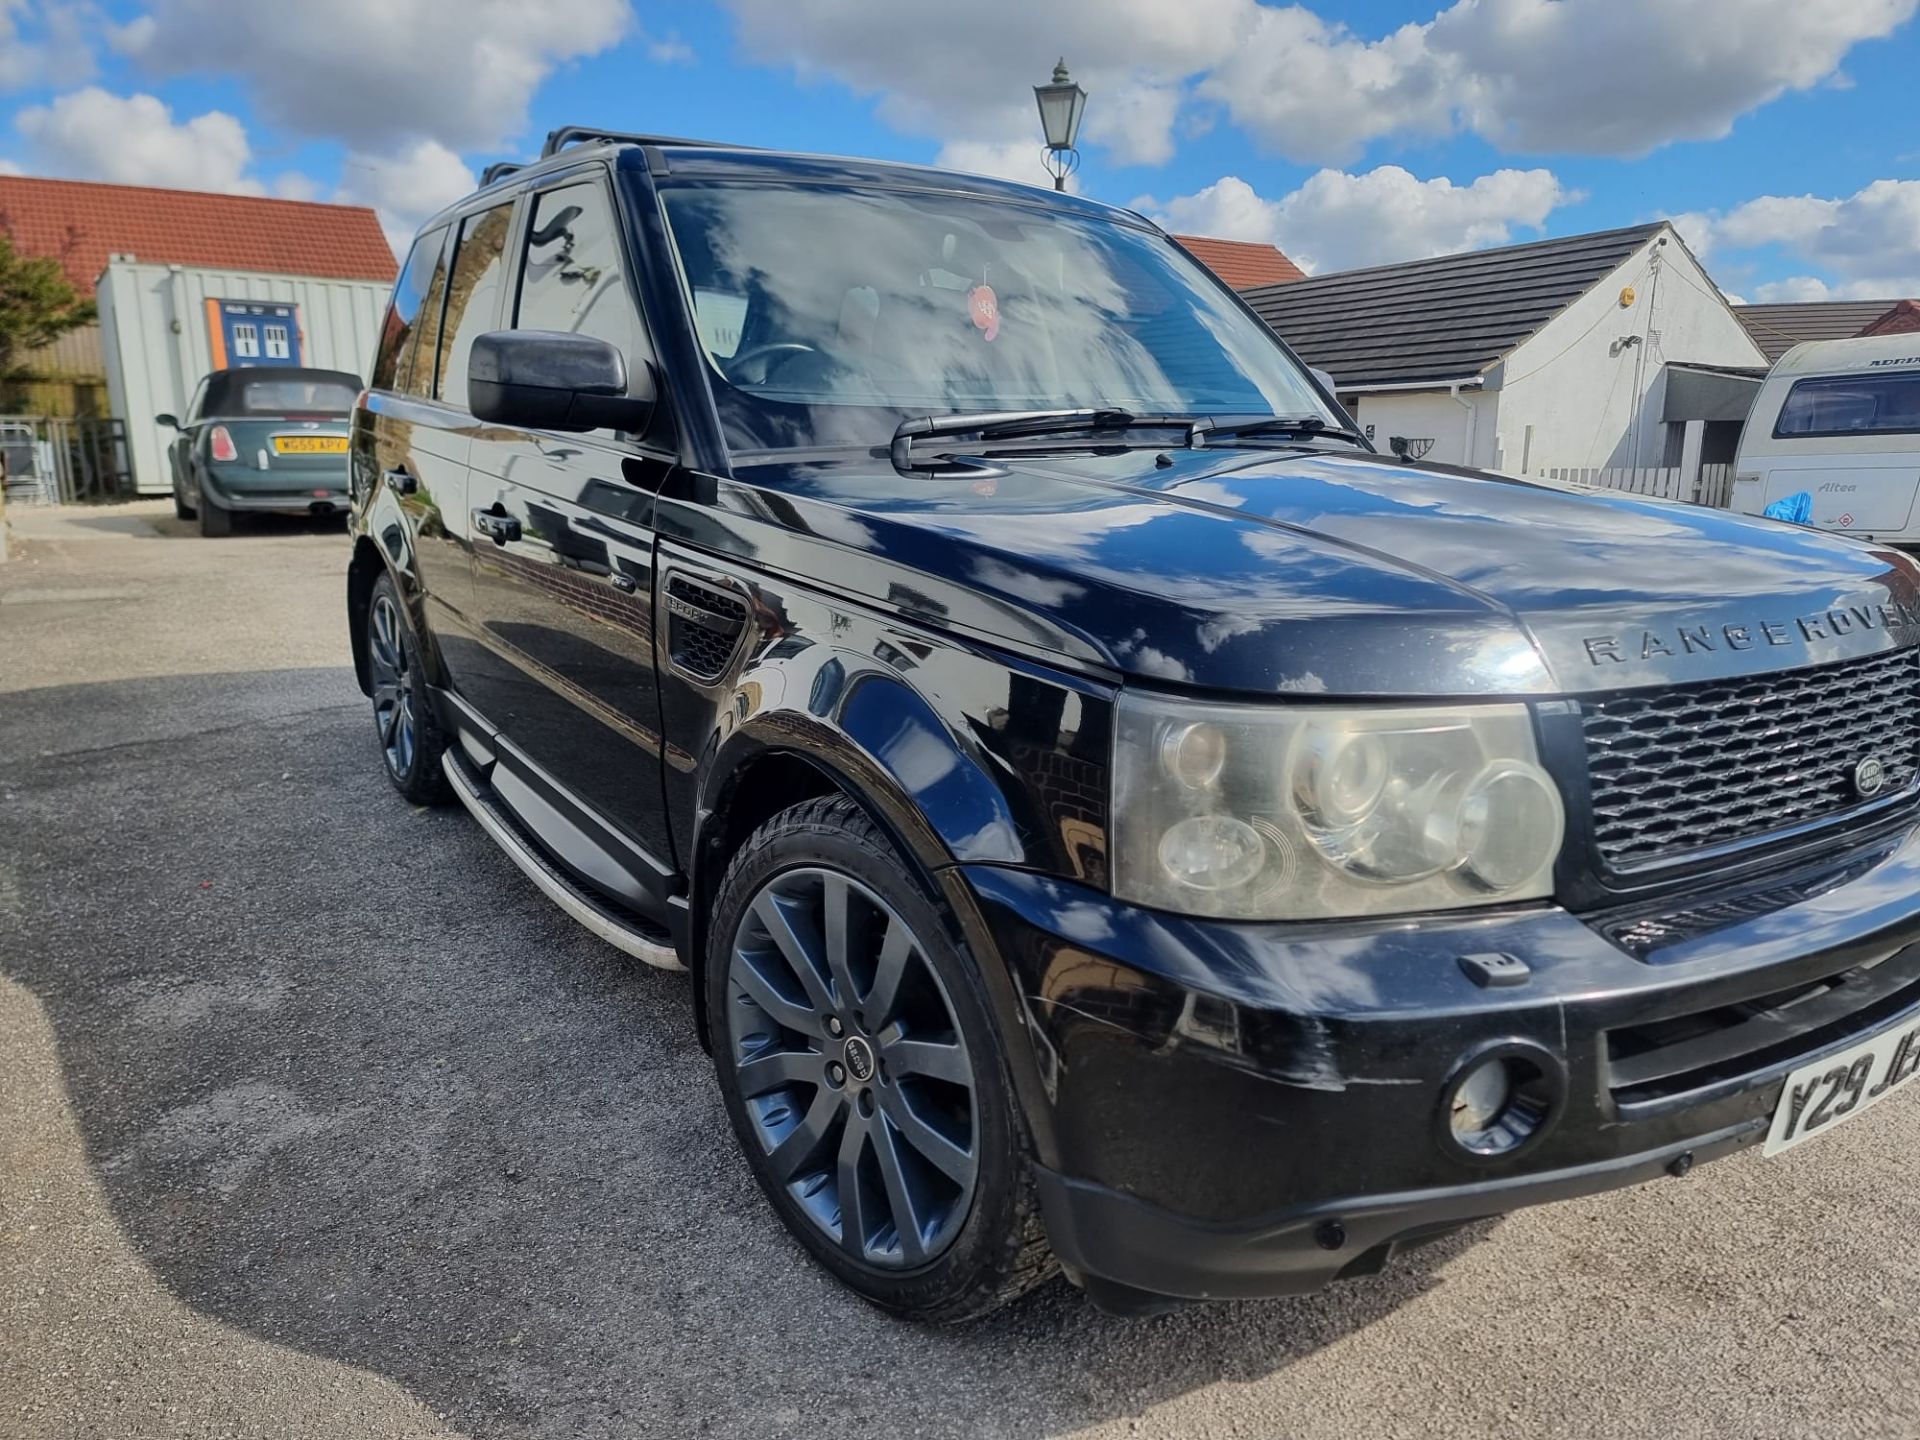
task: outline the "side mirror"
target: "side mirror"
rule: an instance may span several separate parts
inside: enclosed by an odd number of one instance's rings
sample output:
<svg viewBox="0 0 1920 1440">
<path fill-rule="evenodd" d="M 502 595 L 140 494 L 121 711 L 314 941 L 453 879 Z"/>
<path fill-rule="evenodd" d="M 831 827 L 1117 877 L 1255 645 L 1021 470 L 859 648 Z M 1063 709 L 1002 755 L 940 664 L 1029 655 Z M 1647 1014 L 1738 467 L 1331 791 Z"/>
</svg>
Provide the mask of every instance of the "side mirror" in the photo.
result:
<svg viewBox="0 0 1920 1440">
<path fill-rule="evenodd" d="M 1325 370 L 1318 367 L 1309 367 L 1311 373 L 1325 391 L 1330 395 L 1335 394 L 1337 388 L 1333 377 Z"/>
<path fill-rule="evenodd" d="M 645 365 L 630 383 L 624 358 L 615 346 L 598 339 L 569 332 L 519 330 L 487 332 L 474 340 L 468 364 L 468 408 L 479 421 L 521 428 L 585 432 L 603 427 L 638 433 L 646 428 L 657 400 L 651 367 Z"/>
<path fill-rule="evenodd" d="M 160 413 L 154 417 L 157 424 L 176 431 L 181 428 L 180 423 L 176 416 L 171 413 Z"/>
<path fill-rule="evenodd" d="M 1409 461 L 1411 444 L 1408 437 L 1398 435 L 1390 436 L 1389 442 L 1392 453 L 1402 461 Z"/>
</svg>

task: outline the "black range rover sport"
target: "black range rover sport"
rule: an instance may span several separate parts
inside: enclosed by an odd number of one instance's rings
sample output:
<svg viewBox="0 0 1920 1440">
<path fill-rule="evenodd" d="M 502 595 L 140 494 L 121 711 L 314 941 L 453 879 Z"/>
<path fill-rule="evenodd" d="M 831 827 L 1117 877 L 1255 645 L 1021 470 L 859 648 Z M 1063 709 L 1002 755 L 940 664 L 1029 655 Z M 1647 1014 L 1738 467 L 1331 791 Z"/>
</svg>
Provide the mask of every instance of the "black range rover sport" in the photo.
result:
<svg viewBox="0 0 1920 1440">
<path fill-rule="evenodd" d="M 1296 1292 L 1378 1269 L 1399 1248 L 1512 1208 L 1673 1174 L 1742 1148 L 1778 1152 L 1863 1112 L 1920 1069 L 1920 592 L 1909 560 L 1826 534 L 1701 509 L 1378 456 L 1315 377 L 1226 289 L 1138 215 L 1023 186 L 914 168 L 568 130 L 424 227 L 403 270 L 352 435 L 351 637 L 388 774 L 410 800 L 460 800 L 533 882 L 575 919 L 644 962 L 692 971 L 691 997 L 747 1162 L 798 1241 L 861 1295 L 909 1316 L 955 1320 L 1008 1300 L 1059 1267 L 1109 1308 Z"/>
</svg>

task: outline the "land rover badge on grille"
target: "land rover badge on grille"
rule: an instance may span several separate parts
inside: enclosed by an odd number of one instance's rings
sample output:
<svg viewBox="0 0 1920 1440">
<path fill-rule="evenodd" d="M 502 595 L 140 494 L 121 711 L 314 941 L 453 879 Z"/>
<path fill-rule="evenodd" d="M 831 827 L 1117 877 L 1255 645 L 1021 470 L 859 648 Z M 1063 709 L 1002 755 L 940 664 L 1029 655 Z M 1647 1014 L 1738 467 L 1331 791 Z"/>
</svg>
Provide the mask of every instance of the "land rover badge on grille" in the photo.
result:
<svg viewBox="0 0 1920 1440">
<path fill-rule="evenodd" d="M 1851 778 L 1856 792 L 1863 798 L 1870 798 L 1880 793 L 1887 785 L 1887 774 L 1884 764 L 1878 757 L 1869 756 L 1862 759 L 1854 766 Z"/>
</svg>

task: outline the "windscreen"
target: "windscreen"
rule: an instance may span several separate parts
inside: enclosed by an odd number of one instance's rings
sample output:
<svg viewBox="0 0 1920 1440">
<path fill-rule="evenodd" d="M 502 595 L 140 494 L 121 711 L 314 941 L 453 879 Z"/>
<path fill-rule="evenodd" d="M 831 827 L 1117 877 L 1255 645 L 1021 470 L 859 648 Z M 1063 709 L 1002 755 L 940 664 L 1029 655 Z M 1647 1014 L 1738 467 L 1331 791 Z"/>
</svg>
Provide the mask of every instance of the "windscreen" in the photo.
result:
<svg viewBox="0 0 1920 1440">
<path fill-rule="evenodd" d="M 1242 311 L 1182 250 L 1146 229 L 1039 205 L 930 193 L 808 185 L 685 182 L 663 187 L 663 200 L 730 445 L 748 450 L 842 444 L 885 445 L 903 417 L 970 412 L 1092 407 L 1177 415 L 1314 415 L 1336 424 L 1304 375 L 1259 321 Z"/>
<path fill-rule="evenodd" d="M 1820 377 L 1797 381 L 1787 396 L 1774 432 L 1776 438 L 1843 436 L 1920 432 L 1920 370 L 1878 375 Z"/>
<path fill-rule="evenodd" d="M 359 391 L 358 380 L 343 374 L 337 377 L 283 377 L 264 375 L 249 375 L 228 387 L 226 412 L 235 415 L 346 414 L 351 412 Z"/>
</svg>

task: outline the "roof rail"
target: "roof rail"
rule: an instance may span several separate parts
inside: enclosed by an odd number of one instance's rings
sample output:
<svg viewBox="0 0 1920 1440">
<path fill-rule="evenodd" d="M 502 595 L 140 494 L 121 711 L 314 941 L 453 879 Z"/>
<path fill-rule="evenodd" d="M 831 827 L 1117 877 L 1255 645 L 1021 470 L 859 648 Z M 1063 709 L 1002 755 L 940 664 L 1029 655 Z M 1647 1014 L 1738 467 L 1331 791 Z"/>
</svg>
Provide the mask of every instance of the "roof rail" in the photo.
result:
<svg viewBox="0 0 1920 1440">
<path fill-rule="evenodd" d="M 479 181 L 482 189 L 500 180 L 525 168 L 523 163 L 502 161 L 489 165 L 483 171 Z"/>
<path fill-rule="evenodd" d="M 549 132 L 541 152 L 542 160 L 551 157 L 569 145 L 600 142 L 710 147 L 719 147 L 721 142 L 696 140 L 670 136 L 615 131 L 589 126 L 563 126 Z"/>
</svg>

